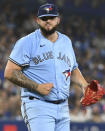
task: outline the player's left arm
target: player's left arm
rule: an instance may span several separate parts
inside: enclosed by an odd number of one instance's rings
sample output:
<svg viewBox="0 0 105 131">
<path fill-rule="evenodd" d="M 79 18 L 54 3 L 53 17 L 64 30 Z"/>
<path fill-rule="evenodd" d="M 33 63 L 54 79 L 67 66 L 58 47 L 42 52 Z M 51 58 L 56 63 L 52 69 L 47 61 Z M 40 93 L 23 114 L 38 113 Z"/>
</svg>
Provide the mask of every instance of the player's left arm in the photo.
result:
<svg viewBox="0 0 105 131">
<path fill-rule="evenodd" d="M 78 86 L 82 89 L 83 93 L 85 91 L 85 87 L 87 87 L 89 83 L 86 81 L 79 69 L 80 68 L 78 68 L 74 69 L 71 73 L 71 81 L 77 84 L 78 85 L 80 85 Z"/>
</svg>

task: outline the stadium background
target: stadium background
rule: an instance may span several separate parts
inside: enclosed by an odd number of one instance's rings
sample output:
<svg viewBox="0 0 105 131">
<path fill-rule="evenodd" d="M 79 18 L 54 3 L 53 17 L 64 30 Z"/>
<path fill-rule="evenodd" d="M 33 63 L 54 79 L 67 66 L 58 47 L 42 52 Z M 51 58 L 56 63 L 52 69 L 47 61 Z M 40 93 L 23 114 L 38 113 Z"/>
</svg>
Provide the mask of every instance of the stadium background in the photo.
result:
<svg viewBox="0 0 105 131">
<path fill-rule="evenodd" d="M 57 0 L 53 1 L 49 0 L 50 3 L 54 2 L 59 8 L 61 15 L 61 23 L 58 30 L 68 35 L 72 40 L 75 51 L 79 65 L 81 71 L 88 81 L 95 79 L 99 80 L 105 88 L 105 0 Z M 22 37 L 33 31 L 38 27 L 34 20 L 38 8 L 40 4 L 46 3 L 46 0 L 16 0 L 18 1 L 10 0 L 0 0 L 0 131 L 25 131 L 20 111 L 20 88 L 14 85 L 8 81 L 4 79 L 4 71 L 7 60 L 10 53 L 16 41 L 17 40 Z M 98 103 L 90 107 L 86 108 L 82 108 L 80 104 L 80 99 L 81 93 L 75 84 L 72 83 L 71 87 L 70 98 L 70 110 L 71 120 L 72 124 L 71 125 L 72 131 L 105 131 L 105 97 Z"/>
</svg>

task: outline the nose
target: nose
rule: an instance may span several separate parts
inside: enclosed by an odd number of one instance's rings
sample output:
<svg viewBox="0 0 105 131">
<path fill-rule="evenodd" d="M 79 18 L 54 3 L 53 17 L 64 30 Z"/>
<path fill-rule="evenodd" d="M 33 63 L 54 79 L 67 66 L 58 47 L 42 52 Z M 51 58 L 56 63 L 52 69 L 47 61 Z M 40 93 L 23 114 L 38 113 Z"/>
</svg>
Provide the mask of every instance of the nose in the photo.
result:
<svg viewBox="0 0 105 131">
<path fill-rule="evenodd" d="M 50 22 L 51 20 L 52 19 L 47 19 L 46 22 Z"/>
</svg>

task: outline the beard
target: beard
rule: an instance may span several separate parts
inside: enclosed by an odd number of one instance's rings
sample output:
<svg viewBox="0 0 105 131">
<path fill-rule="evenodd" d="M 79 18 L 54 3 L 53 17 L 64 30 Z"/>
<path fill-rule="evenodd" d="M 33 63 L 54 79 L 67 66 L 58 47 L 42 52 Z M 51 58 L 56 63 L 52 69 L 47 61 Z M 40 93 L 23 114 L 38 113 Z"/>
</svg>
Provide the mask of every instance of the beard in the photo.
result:
<svg viewBox="0 0 105 131">
<path fill-rule="evenodd" d="M 51 30 L 48 30 L 43 27 L 39 25 L 40 28 L 42 33 L 46 36 L 48 36 L 52 34 L 56 31 L 58 25 L 54 26 Z"/>
</svg>

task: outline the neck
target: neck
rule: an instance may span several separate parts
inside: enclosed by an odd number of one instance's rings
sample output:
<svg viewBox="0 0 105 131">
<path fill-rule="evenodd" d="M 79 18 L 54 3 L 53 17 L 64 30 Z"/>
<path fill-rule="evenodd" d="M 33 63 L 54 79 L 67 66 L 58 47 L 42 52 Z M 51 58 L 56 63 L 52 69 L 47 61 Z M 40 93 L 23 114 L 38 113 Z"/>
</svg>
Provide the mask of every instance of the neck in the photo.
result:
<svg viewBox="0 0 105 131">
<path fill-rule="evenodd" d="M 58 38 L 58 33 L 56 31 L 52 34 L 48 35 L 45 35 L 41 30 L 42 35 L 52 42 L 55 42 Z"/>
</svg>

